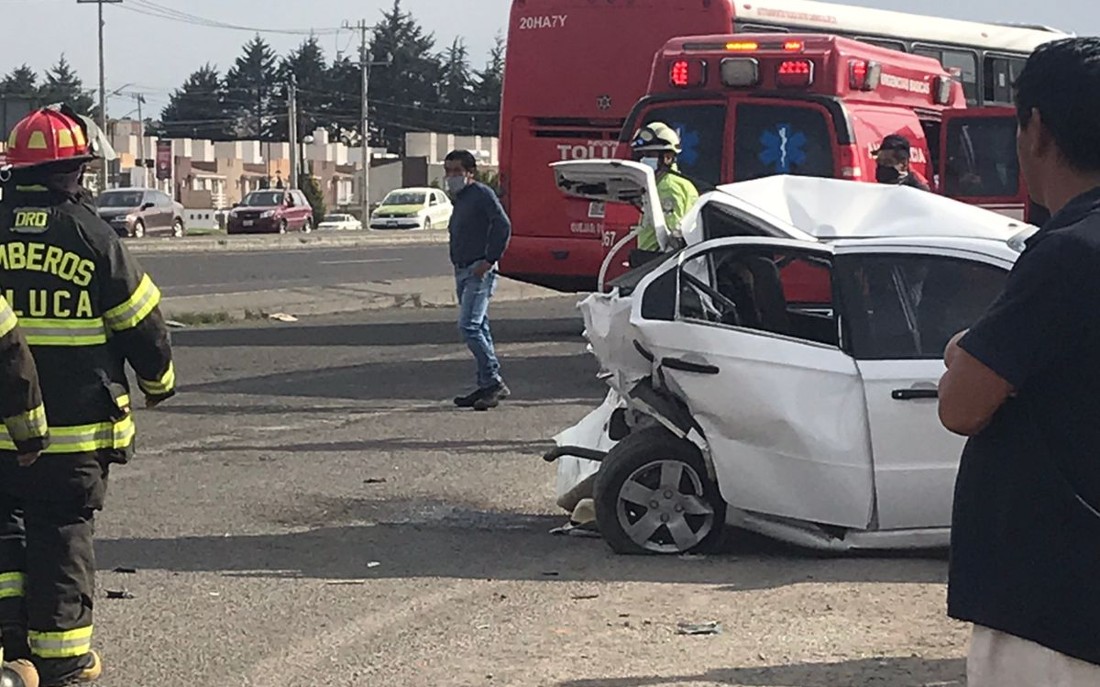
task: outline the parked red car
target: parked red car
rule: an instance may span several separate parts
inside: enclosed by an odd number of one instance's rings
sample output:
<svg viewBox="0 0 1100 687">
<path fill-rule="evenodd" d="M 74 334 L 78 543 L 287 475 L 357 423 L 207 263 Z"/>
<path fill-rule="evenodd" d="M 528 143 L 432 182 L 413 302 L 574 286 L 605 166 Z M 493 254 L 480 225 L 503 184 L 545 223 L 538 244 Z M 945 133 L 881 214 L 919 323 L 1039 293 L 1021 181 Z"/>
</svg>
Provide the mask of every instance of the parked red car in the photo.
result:
<svg viewBox="0 0 1100 687">
<path fill-rule="evenodd" d="M 313 228 L 313 210 L 304 194 L 299 190 L 268 189 L 251 192 L 237 205 L 230 211 L 227 222 L 227 234 L 264 233 L 275 233 L 282 234 L 292 231 L 310 232 Z"/>
</svg>

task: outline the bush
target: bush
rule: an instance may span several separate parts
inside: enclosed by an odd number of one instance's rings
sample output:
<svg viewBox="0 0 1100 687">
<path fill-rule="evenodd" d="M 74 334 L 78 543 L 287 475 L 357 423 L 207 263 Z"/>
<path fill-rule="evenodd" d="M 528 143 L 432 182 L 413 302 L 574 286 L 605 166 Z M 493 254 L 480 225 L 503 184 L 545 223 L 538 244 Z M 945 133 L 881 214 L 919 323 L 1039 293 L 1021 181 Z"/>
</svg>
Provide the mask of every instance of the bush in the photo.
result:
<svg viewBox="0 0 1100 687">
<path fill-rule="evenodd" d="M 303 174 L 300 180 L 299 186 L 309 202 L 313 212 L 313 227 L 318 226 L 327 213 L 327 208 L 322 189 L 317 178 Z"/>
</svg>

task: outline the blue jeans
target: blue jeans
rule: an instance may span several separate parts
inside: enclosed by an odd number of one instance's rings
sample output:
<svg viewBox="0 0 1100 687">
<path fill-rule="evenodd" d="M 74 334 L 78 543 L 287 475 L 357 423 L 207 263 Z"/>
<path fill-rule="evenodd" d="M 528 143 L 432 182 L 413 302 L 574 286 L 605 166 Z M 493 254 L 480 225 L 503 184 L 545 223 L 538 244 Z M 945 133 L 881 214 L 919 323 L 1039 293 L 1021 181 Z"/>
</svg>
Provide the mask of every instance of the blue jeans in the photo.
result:
<svg viewBox="0 0 1100 687">
<path fill-rule="evenodd" d="M 455 268 L 456 285 L 459 308 L 458 328 L 463 338 L 474 357 L 477 365 L 477 387 L 483 389 L 492 387 L 501 382 L 499 361 L 495 353 L 488 317 L 488 307 L 496 286 L 497 274 L 495 268 L 479 279 L 471 267 Z"/>
</svg>

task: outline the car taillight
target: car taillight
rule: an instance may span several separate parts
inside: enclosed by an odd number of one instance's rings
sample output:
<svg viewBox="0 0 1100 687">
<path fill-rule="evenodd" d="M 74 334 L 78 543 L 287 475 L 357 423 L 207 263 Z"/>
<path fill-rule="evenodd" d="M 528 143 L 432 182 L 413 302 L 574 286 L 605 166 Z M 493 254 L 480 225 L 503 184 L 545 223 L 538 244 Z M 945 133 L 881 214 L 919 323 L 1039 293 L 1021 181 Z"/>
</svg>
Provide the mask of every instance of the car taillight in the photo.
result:
<svg viewBox="0 0 1100 687">
<path fill-rule="evenodd" d="M 706 63 L 698 60 L 678 60 L 672 63 L 669 76 L 670 84 L 675 87 L 682 88 L 698 87 L 704 85 L 706 80 Z"/>
<path fill-rule="evenodd" d="M 813 62 L 809 60 L 785 60 L 779 64 L 776 76 L 776 82 L 779 87 L 805 87 L 811 85 L 813 81 Z"/>
</svg>

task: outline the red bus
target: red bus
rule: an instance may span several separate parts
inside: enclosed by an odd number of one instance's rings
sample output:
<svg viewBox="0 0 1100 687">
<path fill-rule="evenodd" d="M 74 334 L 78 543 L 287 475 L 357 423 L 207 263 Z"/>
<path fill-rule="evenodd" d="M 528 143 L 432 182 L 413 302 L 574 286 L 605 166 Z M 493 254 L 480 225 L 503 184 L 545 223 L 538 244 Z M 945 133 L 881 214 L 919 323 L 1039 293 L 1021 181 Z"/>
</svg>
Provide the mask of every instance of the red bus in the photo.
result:
<svg viewBox="0 0 1100 687">
<path fill-rule="evenodd" d="M 655 53 L 670 39 L 679 36 L 755 32 L 829 33 L 888 48 L 935 58 L 962 82 L 969 105 L 1008 104 L 1015 73 L 1035 46 L 1065 35 L 1042 27 L 1020 27 L 957 21 L 803 0 L 767 0 L 753 3 L 719 0 L 514 0 L 510 19 L 501 122 L 501 189 L 514 228 L 512 243 L 500 266 L 504 276 L 565 291 L 593 291 L 604 252 L 606 213 L 618 210 L 562 197 L 555 187 L 549 164 L 561 160 L 616 157 L 621 132 L 635 103 L 645 94 Z"/>
</svg>

